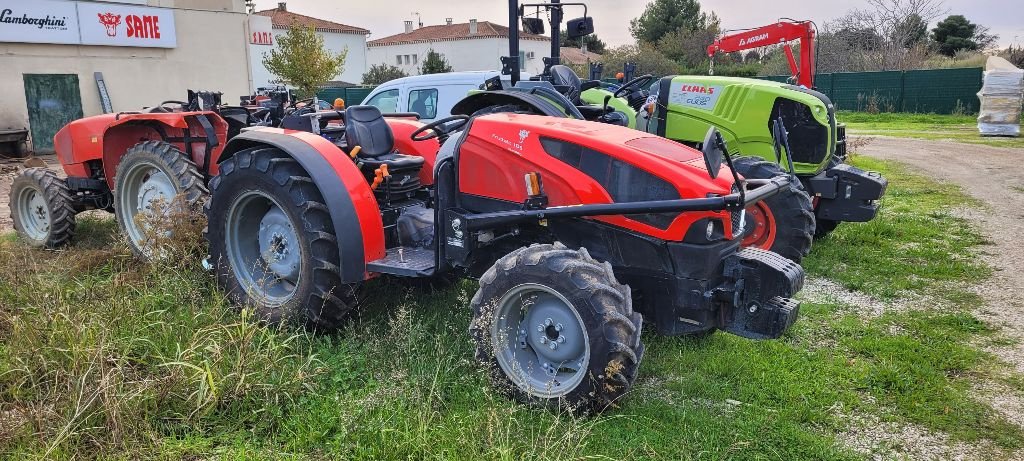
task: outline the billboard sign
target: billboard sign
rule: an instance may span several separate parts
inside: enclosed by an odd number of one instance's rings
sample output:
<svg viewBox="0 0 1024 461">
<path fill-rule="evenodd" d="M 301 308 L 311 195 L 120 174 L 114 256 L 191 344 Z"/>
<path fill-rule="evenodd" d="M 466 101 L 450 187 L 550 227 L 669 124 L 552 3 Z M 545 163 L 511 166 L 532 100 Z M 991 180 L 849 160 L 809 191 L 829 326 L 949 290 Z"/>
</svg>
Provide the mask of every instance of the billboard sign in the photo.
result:
<svg viewBox="0 0 1024 461">
<path fill-rule="evenodd" d="M 272 29 L 272 22 L 270 17 L 258 15 L 249 15 L 249 43 L 255 45 L 274 46 L 274 37 Z"/>
<path fill-rule="evenodd" d="M 27 1 L 19 0 L 0 0 L 0 42 L 78 44 L 80 40 L 76 4 L 72 2 L 44 0 Z"/>
<path fill-rule="evenodd" d="M 158 8 L 142 7 L 86 2 L 78 2 L 79 27 L 81 38 L 81 44 L 88 45 L 171 48 L 177 47 L 174 15 L 173 10 Z"/>
</svg>

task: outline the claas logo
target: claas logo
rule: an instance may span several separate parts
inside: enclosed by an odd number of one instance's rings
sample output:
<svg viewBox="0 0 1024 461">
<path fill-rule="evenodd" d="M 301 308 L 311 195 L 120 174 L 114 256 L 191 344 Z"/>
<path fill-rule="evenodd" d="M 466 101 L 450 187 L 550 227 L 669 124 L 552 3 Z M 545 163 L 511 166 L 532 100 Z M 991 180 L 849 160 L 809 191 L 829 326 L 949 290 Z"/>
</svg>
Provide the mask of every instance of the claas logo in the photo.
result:
<svg viewBox="0 0 1024 461">
<path fill-rule="evenodd" d="M 692 93 L 699 93 L 706 94 L 710 95 L 714 93 L 714 88 L 702 85 L 688 84 L 683 84 L 681 88 L 681 92 Z"/>
<path fill-rule="evenodd" d="M 159 17 L 150 15 L 128 15 L 124 17 L 124 22 L 126 26 L 126 36 L 130 38 L 157 39 L 161 38 L 159 27 Z M 100 22 L 104 27 L 108 36 L 113 37 L 117 37 L 117 28 L 121 23 L 122 16 L 113 14 L 109 12 L 104 14 L 97 14 Z"/>
</svg>

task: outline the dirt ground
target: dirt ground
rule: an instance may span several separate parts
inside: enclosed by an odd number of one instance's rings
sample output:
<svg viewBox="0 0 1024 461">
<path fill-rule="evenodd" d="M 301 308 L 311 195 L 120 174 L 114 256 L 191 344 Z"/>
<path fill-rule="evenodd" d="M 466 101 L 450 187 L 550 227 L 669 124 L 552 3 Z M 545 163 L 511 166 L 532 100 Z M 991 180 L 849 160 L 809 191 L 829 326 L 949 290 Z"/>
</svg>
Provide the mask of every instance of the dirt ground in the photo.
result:
<svg viewBox="0 0 1024 461">
<path fill-rule="evenodd" d="M 987 302 L 985 306 L 979 306 L 978 314 L 993 325 L 1002 327 L 1007 335 L 1017 340 L 1015 344 L 993 348 L 992 352 L 1024 374 L 1024 273 L 1019 266 L 1024 259 L 1024 167 L 1024 149 L 1006 148 L 941 141 L 885 137 L 874 137 L 868 144 L 858 150 L 860 154 L 904 163 L 913 169 L 943 181 L 959 184 L 970 195 L 986 204 L 986 209 L 955 210 L 959 215 L 976 222 L 979 229 L 991 244 L 983 248 L 983 256 L 994 270 L 994 276 L 977 288 L 979 293 Z"/>
</svg>

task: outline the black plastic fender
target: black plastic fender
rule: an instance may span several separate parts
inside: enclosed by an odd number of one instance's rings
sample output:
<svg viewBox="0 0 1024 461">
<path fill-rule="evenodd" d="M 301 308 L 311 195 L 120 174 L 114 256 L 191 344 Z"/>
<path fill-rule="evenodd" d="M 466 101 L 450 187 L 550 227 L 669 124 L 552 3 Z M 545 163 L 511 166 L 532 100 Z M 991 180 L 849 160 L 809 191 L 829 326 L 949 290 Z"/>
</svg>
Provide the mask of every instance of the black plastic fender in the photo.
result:
<svg viewBox="0 0 1024 461">
<path fill-rule="evenodd" d="M 472 115 L 479 110 L 488 107 L 513 104 L 524 105 L 533 109 L 544 115 L 564 118 L 568 115 L 555 105 L 540 96 L 522 91 L 497 90 L 499 91 L 482 91 L 468 96 L 454 105 L 451 111 L 452 115 Z"/>
</svg>

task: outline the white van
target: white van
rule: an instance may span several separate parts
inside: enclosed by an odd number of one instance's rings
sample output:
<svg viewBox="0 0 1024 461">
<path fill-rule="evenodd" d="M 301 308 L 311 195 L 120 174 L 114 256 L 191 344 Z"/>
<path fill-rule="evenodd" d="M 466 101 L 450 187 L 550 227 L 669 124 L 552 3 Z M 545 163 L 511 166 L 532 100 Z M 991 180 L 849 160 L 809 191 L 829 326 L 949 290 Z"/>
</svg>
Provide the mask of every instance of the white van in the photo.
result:
<svg viewBox="0 0 1024 461">
<path fill-rule="evenodd" d="M 418 75 L 391 80 L 377 87 L 360 104 L 376 106 L 383 113 L 415 112 L 426 122 L 450 116 L 451 108 L 472 90 L 477 89 L 488 79 L 500 75 L 499 71 L 467 71 L 436 74 Z M 508 84 L 510 76 L 504 75 L 500 77 Z M 524 73 L 522 79 L 528 79 L 529 75 Z"/>
</svg>

